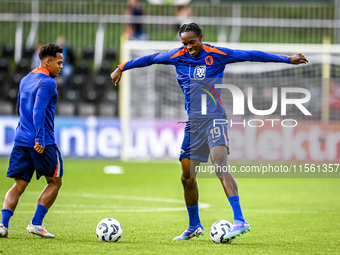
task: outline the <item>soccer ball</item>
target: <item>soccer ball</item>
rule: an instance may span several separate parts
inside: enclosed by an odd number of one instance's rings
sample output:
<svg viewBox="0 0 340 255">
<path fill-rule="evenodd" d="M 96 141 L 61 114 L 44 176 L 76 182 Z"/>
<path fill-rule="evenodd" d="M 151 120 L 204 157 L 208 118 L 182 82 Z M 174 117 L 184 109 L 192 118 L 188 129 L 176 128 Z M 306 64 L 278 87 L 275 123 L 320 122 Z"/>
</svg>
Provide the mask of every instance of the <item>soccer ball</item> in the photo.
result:
<svg viewBox="0 0 340 255">
<path fill-rule="evenodd" d="M 117 242 L 121 237 L 123 232 L 122 227 L 119 221 L 113 218 L 105 218 L 99 222 L 97 226 L 96 231 L 97 236 L 100 241 L 111 242 Z"/>
<path fill-rule="evenodd" d="M 213 242 L 218 244 L 221 243 L 226 243 L 229 241 L 225 241 L 224 238 L 224 237 L 228 231 L 229 231 L 233 224 L 226 220 L 219 220 L 213 224 L 210 230 L 210 236 Z"/>
</svg>

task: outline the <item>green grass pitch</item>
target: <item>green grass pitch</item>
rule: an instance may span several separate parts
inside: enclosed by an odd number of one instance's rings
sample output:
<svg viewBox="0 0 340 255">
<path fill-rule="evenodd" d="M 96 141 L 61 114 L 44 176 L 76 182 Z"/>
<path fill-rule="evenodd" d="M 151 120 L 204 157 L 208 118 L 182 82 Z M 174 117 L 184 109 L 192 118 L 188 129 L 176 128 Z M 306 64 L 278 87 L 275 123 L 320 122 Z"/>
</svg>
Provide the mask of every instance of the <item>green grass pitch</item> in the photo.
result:
<svg viewBox="0 0 340 255">
<path fill-rule="evenodd" d="M 215 244 L 210 239 L 209 232 L 211 225 L 219 219 L 233 220 L 231 208 L 217 179 L 198 179 L 200 194 L 200 202 L 206 206 L 200 210 L 201 221 L 206 230 L 206 235 L 187 241 L 172 241 L 173 237 L 182 233 L 186 227 L 188 222 L 180 179 L 180 164 L 173 162 L 128 162 L 97 160 L 77 160 L 65 159 L 63 185 L 56 201 L 44 220 L 47 230 L 55 235 L 56 239 L 44 239 L 26 233 L 26 227 L 34 213 L 38 196 L 45 186 L 44 179 L 32 182 L 20 199 L 19 204 L 10 223 L 10 239 L 0 239 L 0 254 L 339 254 L 340 241 L 340 202 L 340 179 L 281 179 L 277 178 L 237 179 L 243 212 L 251 226 L 251 232 L 236 238 L 231 245 Z M 123 237 L 116 243 L 101 242 L 97 239 L 95 231 L 97 223 L 105 217 L 112 217 L 119 220 L 123 228 Z M 12 185 L 13 181 L 6 177 L 8 159 L 0 159 L 0 201 L 2 202 L 6 192 Z M 103 168 L 108 165 L 118 165 L 123 167 L 124 174 L 105 174 Z"/>
</svg>

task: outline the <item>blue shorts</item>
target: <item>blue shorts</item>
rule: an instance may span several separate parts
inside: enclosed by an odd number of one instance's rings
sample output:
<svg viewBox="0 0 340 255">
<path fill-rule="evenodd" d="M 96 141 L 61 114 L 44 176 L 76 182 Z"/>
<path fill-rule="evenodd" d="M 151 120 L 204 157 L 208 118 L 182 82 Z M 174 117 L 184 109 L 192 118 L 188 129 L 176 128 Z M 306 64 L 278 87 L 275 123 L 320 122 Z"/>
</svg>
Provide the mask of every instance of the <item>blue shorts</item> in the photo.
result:
<svg viewBox="0 0 340 255">
<path fill-rule="evenodd" d="M 42 154 L 37 153 L 34 148 L 30 147 L 20 146 L 14 146 L 10 156 L 9 169 L 8 167 L 7 177 L 16 178 L 21 179 L 25 181 L 30 182 L 35 170 L 37 180 L 42 176 L 55 177 L 59 177 L 63 176 L 63 163 L 61 155 L 56 145 L 47 145 L 44 150 Z"/>
<path fill-rule="evenodd" d="M 214 119 L 225 120 L 226 122 L 226 117 L 222 117 L 220 118 L 202 119 L 198 119 L 190 118 L 186 125 L 185 130 L 184 139 L 181 148 L 180 161 L 184 158 L 197 159 L 203 162 L 207 162 L 209 158 L 210 149 L 218 145 L 225 145 L 228 150 L 229 155 L 229 142 L 227 130 L 227 123 L 222 121 L 216 122 L 214 127 Z"/>
</svg>

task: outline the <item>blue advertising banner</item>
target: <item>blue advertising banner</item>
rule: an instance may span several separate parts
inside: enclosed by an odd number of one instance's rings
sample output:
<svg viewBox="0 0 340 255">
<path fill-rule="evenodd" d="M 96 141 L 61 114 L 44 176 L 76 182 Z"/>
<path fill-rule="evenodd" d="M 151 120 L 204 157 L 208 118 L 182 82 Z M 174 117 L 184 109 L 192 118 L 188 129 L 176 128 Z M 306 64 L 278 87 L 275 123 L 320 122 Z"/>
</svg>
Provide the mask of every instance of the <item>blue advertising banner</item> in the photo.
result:
<svg viewBox="0 0 340 255">
<path fill-rule="evenodd" d="M 338 121 L 327 124 L 323 124 L 316 122 L 299 121 L 299 125 L 291 128 L 284 128 L 278 122 L 274 125 L 270 122 L 260 127 L 254 127 L 255 120 L 247 120 L 228 123 L 228 132 L 231 153 L 228 159 L 238 161 L 242 160 L 291 161 L 302 161 L 331 162 L 340 160 L 340 125 Z M 123 141 L 120 119 L 89 117 L 55 117 L 55 132 L 56 142 L 63 157 L 98 158 L 120 158 Z M 129 141 L 124 141 L 128 149 L 128 158 L 133 159 L 178 159 L 184 133 L 185 123 L 177 120 L 130 120 Z M 18 117 L 12 116 L 0 116 L 0 156 L 9 156 L 12 150 L 15 131 L 18 121 Z"/>
<path fill-rule="evenodd" d="M 120 119 L 89 117 L 56 117 L 55 119 L 55 135 L 57 144 L 63 157 L 105 158 L 120 158 L 121 154 L 122 140 L 122 136 Z M 177 124 L 177 121 L 161 120 L 131 120 L 130 135 L 130 142 L 132 143 L 127 145 L 129 149 L 129 158 L 143 159 L 150 158 L 178 158 L 183 137 L 184 124 Z M 14 116 L 0 116 L 0 156 L 9 156 L 11 152 L 13 145 L 15 131 L 19 118 Z"/>
<path fill-rule="evenodd" d="M 68 157 L 97 157 L 116 158 L 120 157 L 121 142 L 120 119 L 88 117 L 86 118 L 76 117 L 55 117 L 55 132 L 56 142 L 63 156 Z M 9 156 L 13 146 L 14 137 L 15 131 L 19 118 L 12 116 L 8 117 L 0 116 L 0 156 Z"/>
</svg>

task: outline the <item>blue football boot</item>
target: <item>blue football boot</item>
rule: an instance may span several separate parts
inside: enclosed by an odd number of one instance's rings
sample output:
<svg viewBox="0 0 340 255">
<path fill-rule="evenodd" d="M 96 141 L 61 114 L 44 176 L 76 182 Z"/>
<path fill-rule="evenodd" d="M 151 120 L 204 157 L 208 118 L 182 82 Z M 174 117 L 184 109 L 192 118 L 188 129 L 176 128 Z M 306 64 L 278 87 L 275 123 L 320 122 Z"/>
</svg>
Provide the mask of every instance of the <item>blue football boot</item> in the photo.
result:
<svg viewBox="0 0 340 255">
<path fill-rule="evenodd" d="M 227 243 L 231 243 L 236 237 L 241 235 L 242 234 L 246 233 L 250 231 L 250 227 L 248 223 L 246 222 L 235 222 L 232 226 L 228 231 L 224 237 L 224 239 L 226 242 Z"/>
<path fill-rule="evenodd" d="M 190 227 L 190 225 L 187 230 L 184 231 L 181 235 L 174 238 L 172 239 L 175 240 L 187 240 L 191 239 L 191 238 L 196 236 L 197 237 L 204 234 L 205 232 L 205 231 L 202 225 L 200 223 L 194 227 Z"/>
</svg>

